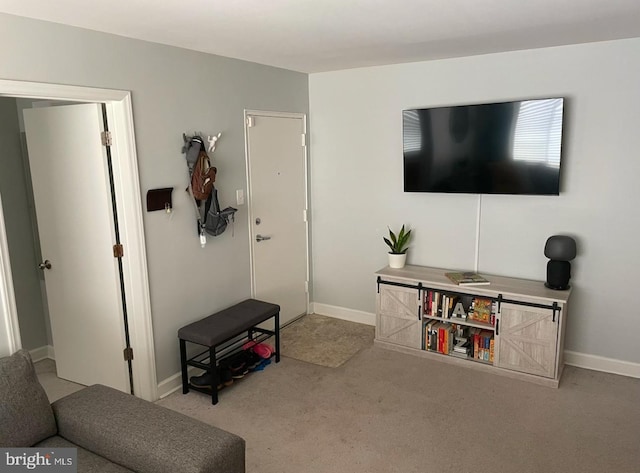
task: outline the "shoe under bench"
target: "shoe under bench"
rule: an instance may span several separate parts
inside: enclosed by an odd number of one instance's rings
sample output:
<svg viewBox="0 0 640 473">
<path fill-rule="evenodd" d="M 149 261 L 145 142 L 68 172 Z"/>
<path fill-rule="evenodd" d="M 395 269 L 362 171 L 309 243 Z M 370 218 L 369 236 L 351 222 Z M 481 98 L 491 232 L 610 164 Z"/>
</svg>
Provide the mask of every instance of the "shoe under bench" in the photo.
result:
<svg viewBox="0 0 640 473">
<path fill-rule="evenodd" d="M 266 336 L 275 338 L 275 350 L 274 354 L 276 363 L 280 362 L 280 352 L 279 305 L 253 299 L 248 299 L 235 305 L 178 329 L 178 336 L 180 343 L 181 370 L 183 393 L 187 394 L 191 389 L 211 395 L 213 404 L 218 404 L 218 387 L 220 383 L 219 374 L 217 367 L 220 361 L 238 351 L 238 347 L 247 341 L 257 341 L 255 337 Z M 189 365 L 205 370 L 211 374 L 211 386 L 207 388 L 196 386 L 189 383 L 188 370 Z M 190 358 L 187 355 L 187 342 L 206 347 L 205 350 Z M 269 320 L 274 318 L 274 330 L 269 330 L 257 326 Z"/>
</svg>

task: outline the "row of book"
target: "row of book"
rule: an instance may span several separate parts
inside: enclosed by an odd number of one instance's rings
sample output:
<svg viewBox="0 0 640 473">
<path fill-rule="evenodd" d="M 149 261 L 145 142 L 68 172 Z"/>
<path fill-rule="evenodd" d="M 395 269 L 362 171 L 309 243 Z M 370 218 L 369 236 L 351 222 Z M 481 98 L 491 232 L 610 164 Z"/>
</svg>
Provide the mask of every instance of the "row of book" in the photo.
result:
<svg viewBox="0 0 640 473">
<path fill-rule="evenodd" d="M 443 292 L 432 290 L 426 290 L 423 296 L 423 314 L 432 317 L 437 317 L 445 319 L 456 319 L 464 321 L 468 320 L 495 325 L 496 304 L 493 300 L 489 298 L 470 295 L 450 294 Z"/>
<path fill-rule="evenodd" d="M 473 327 L 465 326 L 454 323 L 434 321 L 432 320 L 425 324 L 425 339 L 424 349 L 426 350 L 467 359 L 469 358 L 483 361 L 493 363 L 494 353 L 494 334 L 492 331 Z"/>
</svg>

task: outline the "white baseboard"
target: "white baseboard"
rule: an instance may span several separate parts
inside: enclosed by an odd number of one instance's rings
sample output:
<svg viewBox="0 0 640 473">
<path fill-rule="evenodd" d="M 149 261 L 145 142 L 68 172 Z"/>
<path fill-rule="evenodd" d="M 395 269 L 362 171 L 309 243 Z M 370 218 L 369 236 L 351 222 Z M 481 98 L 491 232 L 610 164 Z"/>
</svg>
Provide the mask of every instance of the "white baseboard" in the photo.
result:
<svg viewBox="0 0 640 473">
<path fill-rule="evenodd" d="M 164 398 L 176 391 L 182 388 L 182 376 L 181 371 L 161 381 L 158 385 L 157 393 L 160 399 Z M 195 367 L 190 366 L 188 369 L 188 375 L 191 376 L 203 371 Z"/>
<path fill-rule="evenodd" d="M 312 313 L 363 324 L 375 326 L 375 314 L 357 310 L 324 304 L 314 302 L 311 305 Z"/>
<path fill-rule="evenodd" d="M 349 321 L 370 325 L 375 325 L 375 314 L 330 305 L 315 303 L 309 303 L 309 312 Z M 182 388 L 181 371 L 161 381 L 158 385 L 158 395 L 160 399 L 164 398 L 176 391 Z M 202 371 L 194 367 L 189 367 L 188 371 L 189 377 Z"/>
<path fill-rule="evenodd" d="M 637 378 L 640 378 L 640 363 L 635 363 L 565 350 L 564 359 L 565 364 L 582 368 Z M 310 312 L 335 318 L 368 325 L 375 325 L 375 314 L 341 307 L 318 303 L 310 303 Z M 181 372 L 178 372 L 158 384 L 158 394 L 161 399 L 182 388 Z M 188 372 L 190 377 L 201 370 L 190 366 Z M 53 352 L 53 346 L 37 348 L 37 350 L 48 348 Z M 45 356 L 45 357 L 54 358 L 51 356 Z"/>
<path fill-rule="evenodd" d="M 637 378 L 640 378 L 640 363 L 636 363 L 620 360 L 565 350 L 564 355 L 564 360 L 565 364 L 582 368 Z"/>
<path fill-rule="evenodd" d="M 50 359 L 55 360 L 54 351 L 53 346 L 47 345 L 29 351 L 31 358 L 34 363 L 46 359 Z"/>
</svg>

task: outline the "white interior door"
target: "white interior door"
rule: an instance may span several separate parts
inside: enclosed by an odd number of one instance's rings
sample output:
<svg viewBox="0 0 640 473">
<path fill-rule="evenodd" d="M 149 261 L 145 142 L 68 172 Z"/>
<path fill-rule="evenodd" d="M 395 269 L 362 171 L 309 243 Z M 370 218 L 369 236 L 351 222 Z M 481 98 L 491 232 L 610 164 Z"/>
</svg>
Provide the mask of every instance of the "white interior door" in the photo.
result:
<svg viewBox="0 0 640 473">
<path fill-rule="evenodd" d="M 50 261 L 51 269 L 44 269 L 58 377 L 85 385 L 104 384 L 126 392 L 130 390 L 127 364 L 122 357 L 125 344 L 123 313 L 117 260 L 112 253 L 115 239 L 111 197 L 105 148 L 101 145 L 101 132 L 103 128 L 102 109 L 96 103 L 24 110 L 24 118 L 39 234 L 43 258 Z"/>
<path fill-rule="evenodd" d="M 280 322 L 284 324 L 307 312 L 308 300 L 308 277 L 306 169 L 306 148 L 304 144 L 305 123 L 303 117 L 248 115 L 247 134 L 247 154 L 249 177 L 249 192 L 253 287 L 254 298 L 281 305 Z"/>
</svg>

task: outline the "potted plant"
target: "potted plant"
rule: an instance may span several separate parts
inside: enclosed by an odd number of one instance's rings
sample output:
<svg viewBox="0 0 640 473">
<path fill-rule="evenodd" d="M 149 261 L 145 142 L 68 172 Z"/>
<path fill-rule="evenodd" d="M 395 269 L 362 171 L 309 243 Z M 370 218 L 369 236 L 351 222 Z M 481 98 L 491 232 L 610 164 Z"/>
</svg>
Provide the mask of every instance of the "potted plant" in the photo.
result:
<svg viewBox="0 0 640 473">
<path fill-rule="evenodd" d="M 389 228 L 389 238 L 384 237 L 384 242 L 390 247 L 389 256 L 389 266 L 392 268 L 403 268 L 406 262 L 406 253 L 408 249 L 408 244 L 411 234 L 411 230 L 405 232 L 405 226 L 403 225 L 400 231 L 397 235 Z"/>
</svg>

